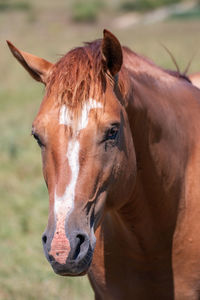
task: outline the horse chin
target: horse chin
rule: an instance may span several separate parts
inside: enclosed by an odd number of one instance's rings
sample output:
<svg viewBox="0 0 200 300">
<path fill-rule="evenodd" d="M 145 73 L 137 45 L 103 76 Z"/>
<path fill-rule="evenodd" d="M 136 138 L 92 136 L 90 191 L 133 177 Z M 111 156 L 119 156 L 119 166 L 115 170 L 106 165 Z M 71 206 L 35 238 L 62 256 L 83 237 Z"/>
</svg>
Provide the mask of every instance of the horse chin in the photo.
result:
<svg viewBox="0 0 200 300">
<path fill-rule="evenodd" d="M 84 269 L 82 268 L 79 269 L 78 267 L 70 268 L 67 266 L 66 268 L 66 265 L 63 265 L 63 269 L 61 266 L 61 268 L 57 266 L 52 264 L 52 267 L 54 271 L 57 275 L 63 276 L 78 277 L 86 275 L 88 271 L 90 265 L 87 265 Z"/>
<path fill-rule="evenodd" d="M 88 271 L 84 271 L 78 274 L 64 273 L 60 273 L 53 271 L 58 275 L 62 276 L 66 277 L 64 276 L 75 277 L 80 277 L 86 275 Z"/>
</svg>

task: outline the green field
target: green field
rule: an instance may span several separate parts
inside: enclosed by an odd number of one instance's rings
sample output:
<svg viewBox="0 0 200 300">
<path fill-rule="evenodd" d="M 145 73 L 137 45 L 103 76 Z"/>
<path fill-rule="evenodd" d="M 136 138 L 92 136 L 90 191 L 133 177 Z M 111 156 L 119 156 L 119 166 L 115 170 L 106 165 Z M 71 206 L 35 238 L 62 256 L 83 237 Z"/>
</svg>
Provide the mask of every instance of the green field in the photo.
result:
<svg viewBox="0 0 200 300">
<path fill-rule="evenodd" d="M 101 14 L 96 22 L 91 24 L 74 24 L 70 16 L 70 2 L 60 0 L 58 1 L 43 1 L 41 5 L 38 1 L 27 1 L 28 6 L 2 10 L 0 5 L 0 64 L 1 68 L 0 79 L 0 126 L 1 130 L 0 145 L 0 189 L 1 193 L 0 220 L 0 300 L 27 300 L 31 299 L 50 300 L 56 299 L 83 300 L 93 299 L 93 294 L 86 277 L 80 278 L 66 278 L 55 275 L 44 256 L 41 241 L 41 236 L 47 223 L 48 209 L 48 197 L 46 188 L 42 177 L 40 151 L 30 134 L 32 121 L 37 111 L 44 92 L 43 86 L 32 80 L 12 57 L 6 45 L 5 39 L 9 39 L 19 48 L 43 57 L 51 61 L 56 61 L 60 56 L 73 47 L 80 45 L 84 41 L 89 41 L 101 37 L 103 28 L 109 29 L 118 36 L 122 43 L 130 47 L 137 52 L 147 56 L 163 67 L 175 69 L 166 51 L 161 47 L 160 42 L 164 43 L 169 48 L 176 58 L 181 70 L 185 68 L 192 55 L 196 53 L 189 72 L 200 71 L 200 20 L 179 18 L 159 23 L 146 25 L 137 25 L 121 29 L 115 27 L 113 19 L 120 16 L 120 13 L 109 10 Z"/>
</svg>

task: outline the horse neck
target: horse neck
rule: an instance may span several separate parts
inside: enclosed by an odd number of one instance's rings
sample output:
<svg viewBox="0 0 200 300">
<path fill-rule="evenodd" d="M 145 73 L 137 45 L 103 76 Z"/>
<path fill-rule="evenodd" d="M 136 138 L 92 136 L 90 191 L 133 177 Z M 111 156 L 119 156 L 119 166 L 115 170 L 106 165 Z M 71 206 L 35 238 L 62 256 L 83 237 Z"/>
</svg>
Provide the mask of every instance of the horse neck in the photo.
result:
<svg viewBox="0 0 200 300">
<path fill-rule="evenodd" d="M 137 168 L 137 179 L 133 194 L 129 201 L 115 216 L 120 219 L 124 226 L 127 230 L 127 234 L 133 234 L 137 240 L 139 248 L 147 249 L 151 252 L 158 251 L 163 251 L 171 247 L 172 241 L 172 237 L 176 223 L 178 203 L 182 196 L 183 188 L 182 184 L 187 157 L 186 152 L 186 145 L 181 142 L 182 138 L 182 132 L 176 123 L 177 118 L 173 104 L 166 97 L 166 88 L 162 89 L 162 83 L 157 83 L 155 79 L 151 78 L 151 84 L 147 83 L 148 74 L 145 74 L 145 79 L 142 83 L 142 74 L 138 72 L 133 74 L 130 69 L 129 79 L 130 85 L 127 101 L 127 112 L 130 124 L 136 154 Z M 167 80 L 174 80 L 170 76 Z M 120 224 L 118 220 L 115 224 Z"/>
</svg>

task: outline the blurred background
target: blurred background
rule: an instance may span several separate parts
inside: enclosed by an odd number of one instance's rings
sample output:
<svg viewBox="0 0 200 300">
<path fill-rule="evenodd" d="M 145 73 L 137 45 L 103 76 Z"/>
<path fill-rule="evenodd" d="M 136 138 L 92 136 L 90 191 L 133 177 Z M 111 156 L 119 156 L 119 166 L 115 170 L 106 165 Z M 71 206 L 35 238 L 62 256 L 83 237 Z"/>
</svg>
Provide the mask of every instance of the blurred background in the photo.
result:
<svg viewBox="0 0 200 300">
<path fill-rule="evenodd" d="M 93 299 L 93 294 L 86 277 L 78 278 L 66 278 L 55 275 L 43 254 L 41 236 L 47 223 L 48 209 L 48 196 L 42 175 L 41 166 L 40 149 L 30 135 L 32 121 L 39 107 L 44 91 L 43 86 L 33 80 L 14 59 L 8 49 L 6 43 L 7 39 L 13 42 L 18 48 L 55 62 L 64 54 L 73 47 L 81 45 L 85 41 L 90 41 L 102 37 L 102 32 L 105 27 L 113 32 L 123 44 L 128 46 L 135 51 L 148 57 L 157 64 L 165 68 L 175 69 L 173 62 L 160 43 L 164 44 L 173 54 L 183 73 L 190 59 L 194 56 L 188 73 L 200 71 L 200 1 L 162 0 L 59 0 L 55 1 L 39 0 L 0 0 L 0 149 L 0 300 L 25 300 L 30 299 L 51 300 L 55 299 L 86 300 Z"/>
</svg>

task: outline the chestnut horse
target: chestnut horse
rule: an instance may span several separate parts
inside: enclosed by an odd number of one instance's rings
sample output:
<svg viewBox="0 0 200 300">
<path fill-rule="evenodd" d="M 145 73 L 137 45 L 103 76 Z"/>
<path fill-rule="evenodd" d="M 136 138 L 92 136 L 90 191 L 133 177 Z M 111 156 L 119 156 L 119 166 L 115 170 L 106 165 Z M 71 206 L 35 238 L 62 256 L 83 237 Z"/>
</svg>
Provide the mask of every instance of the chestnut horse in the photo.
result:
<svg viewBox="0 0 200 300">
<path fill-rule="evenodd" d="M 49 215 L 47 228 L 42 238 L 45 254 L 53 269 L 57 274 L 67 276 L 79 276 L 87 273 L 95 293 L 95 300 L 156 300 L 170 299 L 183 300 L 197 300 L 200 296 L 200 103 L 200 91 L 188 82 L 170 74 L 120 44 L 116 37 L 105 29 L 103 38 L 70 51 L 55 64 L 19 50 L 8 42 L 11 52 L 35 80 L 45 83 L 46 89 L 45 95 L 32 127 L 32 133 L 41 148 L 43 165 L 43 171 L 49 194 Z"/>
</svg>

